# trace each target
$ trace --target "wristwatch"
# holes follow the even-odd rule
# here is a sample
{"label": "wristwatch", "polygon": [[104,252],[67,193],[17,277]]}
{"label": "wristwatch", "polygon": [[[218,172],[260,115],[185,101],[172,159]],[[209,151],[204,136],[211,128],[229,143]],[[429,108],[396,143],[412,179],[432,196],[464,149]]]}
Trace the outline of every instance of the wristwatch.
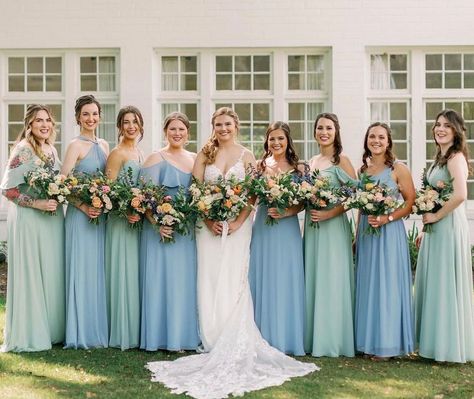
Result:
{"label": "wristwatch", "polygon": [[388,221],[391,222],[394,220],[393,215],[391,214],[389,215],[388,216]]}

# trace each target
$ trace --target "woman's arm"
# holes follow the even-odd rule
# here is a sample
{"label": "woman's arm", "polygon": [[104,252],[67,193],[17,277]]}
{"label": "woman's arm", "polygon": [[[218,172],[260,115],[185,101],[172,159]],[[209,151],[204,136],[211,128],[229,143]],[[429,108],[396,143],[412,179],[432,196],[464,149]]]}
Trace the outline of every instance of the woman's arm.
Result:
{"label": "woman's arm", "polygon": [[78,160],[80,152],[80,146],[78,142],[72,141],[68,146],[66,152],[63,163],[61,169],[61,174],[68,176],[71,172],[75,166]]}

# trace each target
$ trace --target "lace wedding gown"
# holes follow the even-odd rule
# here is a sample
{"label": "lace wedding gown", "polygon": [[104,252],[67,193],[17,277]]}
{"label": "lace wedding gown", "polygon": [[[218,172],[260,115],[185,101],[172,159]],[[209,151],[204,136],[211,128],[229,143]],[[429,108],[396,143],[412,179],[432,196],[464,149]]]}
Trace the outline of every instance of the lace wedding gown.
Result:
{"label": "lace wedding gown", "polygon": [[[251,221],[250,217],[232,236],[215,237],[205,226],[197,231],[198,268],[197,291],[201,339],[206,353],[179,358],[174,361],[149,362],[146,366],[152,373],[152,381],[157,381],[162,383],[176,394],[185,393],[197,399],[227,398],[229,394],[238,395],[268,387],[280,385],[292,377],[301,376],[320,369],[312,363],[303,363],[285,355],[269,345],[262,337],[254,321],[253,306],[247,277],[249,264],[251,229]],[[244,179],[245,169],[242,157],[230,168],[225,177],[233,175],[239,179]],[[223,174],[215,165],[208,165],[205,170],[204,181],[215,181]]]}

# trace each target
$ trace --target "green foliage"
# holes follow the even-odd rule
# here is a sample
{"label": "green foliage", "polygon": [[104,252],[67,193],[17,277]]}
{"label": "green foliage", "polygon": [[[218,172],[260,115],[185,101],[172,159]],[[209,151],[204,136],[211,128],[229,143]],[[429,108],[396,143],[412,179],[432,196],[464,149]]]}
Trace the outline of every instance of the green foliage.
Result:
{"label": "green foliage", "polygon": [[7,258],[7,242],[5,241],[1,241],[0,244],[0,262],[6,262]]}
{"label": "green foliage", "polygon": [[411,267],[413,274],[416,270],[416,266],[417,262],[418,252],[419,251],[416,245],[416,239],[418,235],[419,231],[414,221],[411,228],[408,232],[407,237],[410,257]]}

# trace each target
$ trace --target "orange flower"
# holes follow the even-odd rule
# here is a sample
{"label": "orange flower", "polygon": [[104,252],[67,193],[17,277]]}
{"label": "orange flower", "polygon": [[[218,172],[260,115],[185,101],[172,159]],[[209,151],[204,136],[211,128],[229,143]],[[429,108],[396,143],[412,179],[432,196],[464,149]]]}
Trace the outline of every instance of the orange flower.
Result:
{"label": "orange flower", "polygon": [[243,188],[239,185],[238,185],[234,187],[234,193],[237,194],[237,195],[241,193],[242,189]]}
{"label": "orange flower", "polygon": [[270,179],[268,179],[267,183],[269,188],[271,188],[276,184],[274,180]]}
{"label": "orange flower", "polygon": [[230,200],[226,200],[224,204],[224,206],[230,209],[232,206],[232,201]]}
{"label": "orange flower", "polygon": [[102,202],[99,197],[95,196],[93,197],[92,198],[92,206],[96,208],[101,208],[103,206]]}
{"label": "orange flower", "polygon": [[161,206],[161,208],[164,213],[168,213],[173,209],[171,204],[167,203],[163,203]]}
{"label": "orange flower", "polygon": [[136,197],[134,197],[131,201],[131,206],[135,209],[139,208],[141,204],[140,198]]}

